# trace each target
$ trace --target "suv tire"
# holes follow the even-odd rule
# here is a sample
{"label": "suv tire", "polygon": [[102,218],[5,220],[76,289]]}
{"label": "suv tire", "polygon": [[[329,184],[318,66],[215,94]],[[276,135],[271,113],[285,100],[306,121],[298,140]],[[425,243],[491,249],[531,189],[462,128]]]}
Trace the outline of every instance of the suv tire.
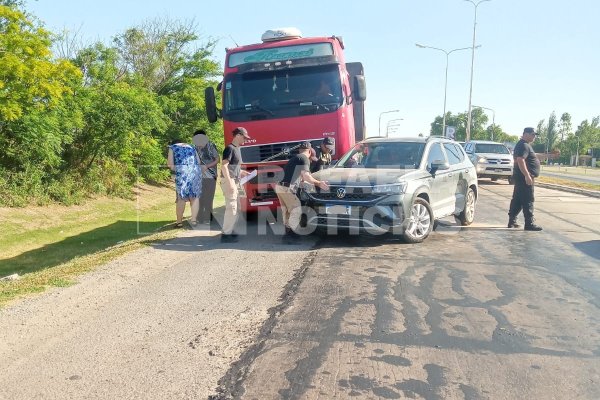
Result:
{"label": "suv tire", "polygon": [[476,200],[476,195],[472,188],[468,188],[465,197],[465,205],[462,212],[456,217],[459,223],[463,226],[467,226],[471,225],[474,220]]}
{"label": "suv tire", "polygon": [[417,197],[411,207],[411,212],[407,226],[403,233],[404,240],[408,243],[419,243],[426,239],[432,231],[434,223],[433,214],[432,210],[428,202],[424,198]]}

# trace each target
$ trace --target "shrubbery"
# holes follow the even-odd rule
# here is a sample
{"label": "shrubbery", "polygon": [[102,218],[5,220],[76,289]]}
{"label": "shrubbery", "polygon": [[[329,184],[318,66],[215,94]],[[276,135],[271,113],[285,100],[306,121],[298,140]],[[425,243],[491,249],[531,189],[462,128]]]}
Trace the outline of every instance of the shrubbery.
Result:
{"label": "shrubbery", "polygon": [[161,182],[170,175],[164,168],[167,144],[174,136],[191,140],[192,131],[203,127],[221,148],[223,139],[218,126],[211,126],[205,119],[203,93],[205,86],[217,84],[213,80],[219,73],[219,65],[210,59],[215,42],[210,40],[200,45],[195,25],[168,20],[151,21],[118,35],[110,46],[99,43],[56,57],[50,49],[54,41],[65,40],[54,36],[21,9],[21,2],[0,0],[0,85],[0,206],[20,206],[58,202],[65,204],[77,203],[91,195],[127,196],[136,182]]}

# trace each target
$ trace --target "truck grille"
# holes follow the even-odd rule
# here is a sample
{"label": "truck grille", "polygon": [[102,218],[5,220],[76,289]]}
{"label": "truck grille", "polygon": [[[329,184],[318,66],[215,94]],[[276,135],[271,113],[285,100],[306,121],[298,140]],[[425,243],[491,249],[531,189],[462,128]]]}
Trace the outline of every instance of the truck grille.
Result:
{"label": "truck grille", "polygon": [[[273,143],[261,145],[249,146],[243,146],[241,149],[242,158],[244,163],[253,163],[277,161],[286,161],[298,153],[298,146],[304,141],[294,141],[296,142]],[[323,139],[319,139],[317,140],[309,140],[314,148],[318,148]]]}

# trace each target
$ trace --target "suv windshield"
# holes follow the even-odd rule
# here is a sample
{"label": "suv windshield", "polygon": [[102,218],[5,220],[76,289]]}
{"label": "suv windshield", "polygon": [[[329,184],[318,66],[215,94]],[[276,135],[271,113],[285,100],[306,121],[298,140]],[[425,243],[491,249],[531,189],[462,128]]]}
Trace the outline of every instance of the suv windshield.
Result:
{"label": "suv windshield", "polygon": [[336,165],[336,168],[354,168],[358,167],[369,168],[378,168],[415,169],[419,167],[423,154],[425,144],[420,142],[370,142],[368,143],[359,143],[350,151],[344,155]]}
{"label": "suv windshield", "polygon": [[476,145],[476,148],[475,152],[478,153],[485,153],[506,154],[510,154],[510,152],[507,147],[501,144],[489,144],[481,143]]}
{"label": "suv windshield", "polygon": [[342,104],[343,99],[339,68],[335,65],[269,71],[253,72],[229,75],[224,82],[224,107],[223,114],[226,119],[239,122],[253,120],[289,117],[330,112],[337,110]]}

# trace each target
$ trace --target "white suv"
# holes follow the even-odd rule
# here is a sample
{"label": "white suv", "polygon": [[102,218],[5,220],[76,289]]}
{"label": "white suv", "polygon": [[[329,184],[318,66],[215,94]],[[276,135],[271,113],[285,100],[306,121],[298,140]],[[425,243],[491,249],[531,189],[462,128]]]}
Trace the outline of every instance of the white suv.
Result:
{"label": "white suv", "polygon": [[465,150],[469,158],[475,167],[478,178],[491,178],[492,181],[496,181],[499,179],[508,179],[509,184],[513,184],[513,172],[514,162],[512,153],[504,144],[496,142],[474,140],[466,143]]}

